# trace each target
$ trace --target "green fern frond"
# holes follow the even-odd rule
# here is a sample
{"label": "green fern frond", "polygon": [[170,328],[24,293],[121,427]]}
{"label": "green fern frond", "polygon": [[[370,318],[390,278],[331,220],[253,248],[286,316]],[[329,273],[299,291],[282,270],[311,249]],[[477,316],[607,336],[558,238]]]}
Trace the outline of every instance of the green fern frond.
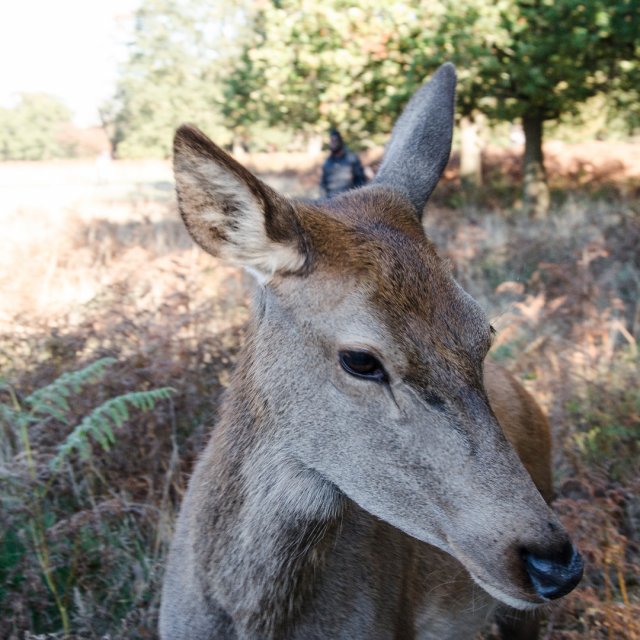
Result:
{"label": "green fern frond", "polygon": [[104,377],[107,368],[116,362],[116,358],[106,357],[96,361],[80,370],[63,374],[50,384],[35,391],[24,400],[30,408],[31,416],[38,417],[50,416],[64,422],[70,410],[68,399],[73,393],[77,394],[85,385],[101,381]]}
{"label": "green fern frond", "polygon": [[116,358],[106,357],[100,359],[77,371],[69,372],[63,374],[50,384],[36,391],[26,398],[27,402],[34,404],[38,403],[41,398],[46,398],[53,394],[67,397],[73,392],[78,393],[82,386],[86,384],[97,382],[103,379],[106,368],[116,362]]}
{"label": "green fern frond", "polygon": [[17,416],[19,412],[12,408],[6,404],[0,402],[0,421],[5,422],[8,424],[12,424],[17,421]]}
{"label": "green fern frond", "polygon": [[153,390],[127,393],[108,400],[96,408],[80,422],[58,448],[58,453],[51,462],[51,467],[55,469],[73,452],[77,451],[83,459],[88,459],[91,454],[90,438],[98,443],[104,450],[108,450],[115,440],[112,428],[120,428],[129,418],[129,406],[144,411],[149,411],[153,409],[158,401],[168,399],[175,390],[169,387],[165,387]]}

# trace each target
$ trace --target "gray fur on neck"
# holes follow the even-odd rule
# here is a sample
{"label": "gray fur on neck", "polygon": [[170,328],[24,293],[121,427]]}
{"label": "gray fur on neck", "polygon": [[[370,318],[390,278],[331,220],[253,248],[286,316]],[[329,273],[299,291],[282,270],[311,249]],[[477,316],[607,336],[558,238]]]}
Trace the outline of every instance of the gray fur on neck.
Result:
{"label": "gray fur on neck", "polygon": [[429,82],[424,85],[415,93],[394,127],[390,141],[386,149],[380,169],[374,180],[378,184],[388,186],[408,197],[420,219],[427,201],[440,178],[449,158],[451,147],[453,124],[456,77],[455,68],[450,62],[441,66]]}
{"label": "gray fur on neck", "polygon": [[[253,376],[254,366],[251,357],[245,357],[236,371],[229,392],[229,399],[195,476],[202,477],[203,468],[216,469],[206,484],[200,483],[191,489],[186,502],[193,502],[195,521],[187,529],[206,531],[208,535],[196,546],[195,566],[200,567],[206,577],[201,585],[209,602],[221,607],[234,620],[234,628],[238,638],[284,638],[313,591],[313,576],[321,571],[325,557],[334,544],[345,503],[343,495],[330,483],[313,471],[304,467],[270,435],[277,421]],[[245,395],[235,394],[233,390],[238,384],[252,391]],[[221,632],[219,637],[234,637],[233,632]]]}
{"label": "gray fur on neck", "polygon": [[299,466],[291,459],[266,450],[258,451],[243,464],[252,468],[250,484],[245,476],[242,503],[227,524],[227,530],[214,541],[216,532],[212,531],[210,564],[208,569],[215,585],[214,597],[234,619],[238,633],[249,637],[270,638],[284,637],[294,625],[297,617],[313,591],[314,575],[322,571],[325,556],[334,543],[343,502],[333,487],[319,479],[316,474]]}

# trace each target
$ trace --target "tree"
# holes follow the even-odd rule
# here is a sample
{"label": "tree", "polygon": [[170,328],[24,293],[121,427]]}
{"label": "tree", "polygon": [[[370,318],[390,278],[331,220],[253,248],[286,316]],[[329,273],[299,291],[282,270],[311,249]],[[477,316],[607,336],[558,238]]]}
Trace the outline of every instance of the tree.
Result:
{"label": "tree", "polygon": [[284,0],[276,2],[262,2],[252,18],[253,29],[246,40],[240,58],[226,78],[224,111],[230,125],[246,131],[256,124],[295,128],[306,134],[324,133],[331,126],[343,127],[358,141],[381,140],[380,134],[387,134],[405,102],[428,74],[423,62],[429,58],[429,69],[435,67],[433,46],[424,43],[420,55],[416,56],[415,42],[419,34],[432,33],[437,24],[433,11],[420,2],[381,4],[372,0],[361,0],[355,3],[342,0],[330,0],[320,3],[310,0]]}
{"label": "tree", "polygon": [[73,156],[73,148],[65,144],[61,135],[66,127],[71,126],[71,112],[63,102],[56,98],[47,94],[35,93],[25,93],[20,95],[17,104],[11,108],[0,108],[0,160],[45,160]]}
{"label": "tree", "polygon": [[639,0],[498,0],[490,4],[483,0],[445,0],[439,3],[408,2],[384,5],[367,0],[356,2],[329,0],[319,3],[308,0],[281,0],[261,3],[254,17],[255,30],[226,81],[225,113],[231,126],[246,128],[257,122],[317,132],[335,124],[349,129],[356,138],[377,140],[388,131],[403,105],[422,82],[443,60],[454,60],[459,70],[458,111],[463,118],[472,118],[477,111],[486,114],[492,122],[521,120],[525,131],[524,200],[533,215],[545,215],[549,202],[542,147],[544,122],[575,112],[586,99],[599,93],[615,91],[631,105],[638,84],[626,79],[627,67],[635,69],[640,29]]}
{"label": "tree", "polygon": [[637,53],[640,36],[640,3],[636,0],[592,0],[586,3],[575,0],[499,0],[492,4],[477,0],[447,1],[445,20],[438,35],[438,43],[462,69],[460,99],[463,110],[479,109],[495,121],[521,119],[525,135],[524,170],[524,200],[526,208],[534,215],[543,216],[548,211],[549,197],[542,147],[544,123],[576,110],[589,97],[614,89]]}
{"label": "tree", "polygon": [[115,98],[100,111],[117,154],[121,157],[168,157],[171,152],[171,142],[175,128],[185,121],[195,121],[223,144],[230,141],[232,135],[223,127],[220,106],[223,98],[219,78],[229,54],[225,53],[226,31],[238,17],[241,5],[213,1],[144,0],[135,15],[135,27],[128,58],[121,69]]}
{"label": "tree", "polygon": [[545,215],[549,200],[542,150],[544,123],[576,111],[585,100],[601,92],[614,97],[620,108],[636,108],[639,81],[640,0],[495,0],[443,0],[437,3],[409,2],[382,4],[373,0],[262,0],[256,3],[231,3],[226,0],[189,0],[178,5],[177,0],[145,0],[137,14],[136,32],[120,79],[112,136],[120,155],[169,155],[173,129],[183,120],[195,120],[223,144],[231,143],[233,133],[247,139],[270,128],[280,128],[306,136],[322,134],[331,126],[342,127],[357,144],[381,143],[414,90],[445,60],[456,62],[459,72],[458,111],[465,122],[481,112],[494,122],[521,120],[525,131],[524,202],[533,215]]}

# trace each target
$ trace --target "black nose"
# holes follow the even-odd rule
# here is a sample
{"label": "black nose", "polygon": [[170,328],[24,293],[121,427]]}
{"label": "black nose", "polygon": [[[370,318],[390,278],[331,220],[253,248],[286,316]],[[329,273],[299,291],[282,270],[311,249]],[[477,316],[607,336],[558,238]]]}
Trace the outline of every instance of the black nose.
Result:
{"label": "black nose", "polygon": [[555,599],[563,596],[570,592],[581,580],[583,572],[583,564],[582,557],[570,543],[566,543],[557,553],[540,553],[523,550],[523,558],[528,575],[537,594],[546,599]]}

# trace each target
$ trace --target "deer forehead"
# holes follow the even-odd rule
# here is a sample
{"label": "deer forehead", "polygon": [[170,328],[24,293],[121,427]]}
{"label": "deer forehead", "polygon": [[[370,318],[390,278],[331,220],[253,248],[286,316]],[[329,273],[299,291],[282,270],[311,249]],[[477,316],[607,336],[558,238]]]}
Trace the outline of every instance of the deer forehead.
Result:
{"label": "deer forehead", "polygon": [[314,324],[332,328],[339,340],[395,352],[402,351],[406,361],[424,360],[425,353],[456,360],[480,361],[484,356],[490,337],[489,325],[485,315],[475,300],[457,285],[446,263],[439,257],[433,244],[426,238],[413,210],[404,199],[381,189],[364,189],[336,200],[329,211],[309,210],[301,216],[316,255],[314,270],[299,282],[304,300],[298,307],[306,312],[312,309]]}

